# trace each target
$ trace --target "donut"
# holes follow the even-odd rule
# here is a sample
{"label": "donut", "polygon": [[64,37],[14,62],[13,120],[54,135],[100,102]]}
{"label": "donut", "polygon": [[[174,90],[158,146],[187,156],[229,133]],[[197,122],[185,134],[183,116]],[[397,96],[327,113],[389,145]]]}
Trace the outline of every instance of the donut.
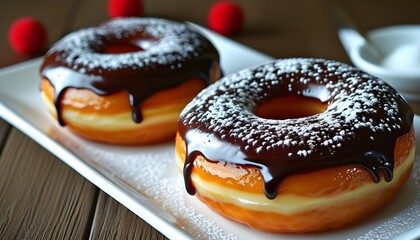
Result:
{"label": "donut", "polygon": [[104,23],[96,27],[87,28],[71,33],[60,40],[47,52],[40,70],[41,76],[41,95],[49,110],[61,125],[86,138],[97,141],[118,144],[151,144],[173,139],[176,133],[178,116],[187,103],[208,85],[221,77],[218,51],[209,40],[188,24],[155,18],[117,18]]}
{"label": "donut", "polygon": [[407,180],[413,167],[415,146],[413,123],[413,111],[400,94],[385,82],[348,65],[332,60],[300,58],[277,60],[255,67],[243,70],[225,77],[201,92],[186,106],[179,117],[176,141],[176,158],[178,167],[183,174],[187,193],[194,195],[221,215],[263,231],[283,233],[300,233],[321,231],[338,228],[359,221],[390,201]]}

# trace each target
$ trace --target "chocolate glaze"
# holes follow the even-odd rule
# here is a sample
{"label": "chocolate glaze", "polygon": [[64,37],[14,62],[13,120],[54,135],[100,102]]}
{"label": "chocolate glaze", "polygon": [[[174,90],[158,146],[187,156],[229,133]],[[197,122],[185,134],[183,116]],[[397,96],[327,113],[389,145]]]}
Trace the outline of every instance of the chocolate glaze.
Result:
{"label": "chocolate glaze", "polygon": [[[108,95],[122,91],[128,92],[134,122],[139,123],[143,120],[140,107],[142,101],[161,90],[178,86],[183,82],[194,77],[201,79],[209,85],[211,80],[209,75],[214,64],[218,64],[219,56],[217,51],[210,41],[187,25],[166,20],[149,18],[122,18],[112,20],[96,28],[83,29],[67,36],[54,45],[52,49],[46,54],[44,62],[41,67],[41,75],[51,83],[55,90],[54,100],[59,123],[65,125],[61,115],[61,99],[66,88],[88,89],[99,95]],[[144,51],[115,54],[105,54],[106,45],[129,44],[137,46]]]}
{"label": "chocolate glaze", "polygon": [[[196,155],[201,155],[209,161],[215,162],[222,161],[248,167],[259,169],[264,180],[264,191],[268,199],[275,199],[280,182],[291,174],[303,173],[329,167],[355,164],[371,172],[374,182],[379,182],[381,170],[386,181],[391,181],[393,177],[394,159],[394,150],[397,139],[411,130],[413,118],[413,113],[409,105],[397,92],[384,82],[347,65],[332,61],[317,59],[290,59],[277,61],[231,75],[224,78],[201,93],[183,110],[178,123],[178,131],[186,144],[186,156],[184,168],[184,178],[187,191],[192,195],[196,192],[190,177]],[[325,112],[303,118],[280,120],[269,120],[260,118],[252,113],[257,105],[268,99],[288,95],[315,97],[328,104],[328,108]]]}

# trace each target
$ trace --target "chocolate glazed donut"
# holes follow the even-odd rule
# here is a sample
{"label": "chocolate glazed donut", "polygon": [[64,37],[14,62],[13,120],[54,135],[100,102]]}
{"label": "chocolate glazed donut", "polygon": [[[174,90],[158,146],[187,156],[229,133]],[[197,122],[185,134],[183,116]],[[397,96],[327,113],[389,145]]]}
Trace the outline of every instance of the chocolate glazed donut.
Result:
{"label": "chocolate glazed donut", "polygon": [[[54,101],[58,120],[61,125],[65,125],[61,112],[61,98],[67,88],[88,89],[99,95],[108,95],[122,91],[128,91],[133,121],[139,124],[142,120],[140,105],[143,100],[160,90],[174,87],[189,79],[196,77],[210,84],[211,70],[219,61],[219,55],[214,46],[203,36],[188,25],[167,20],[150,18],[118,18],[105,23],[98,27],[84,29],[70,34],[55,44],[46,55],[40,71],[43,79],[47,79],[55,89]],[[112,48],[120,48],[119,54],[112,54]],[[121,48],[129,46],[126,52],[121,52]]]}
{"label": "chocolate glazed donut", "polygon": [[389,202],[409,177],[414,161],[415,144],[413,124],[413,111],[399,93],[383,81],[345,64],[334,61],[319,59],[284,59],[243,70],[223,78],[203,91],[187,105],[179,117],[176,144],[177,165],[183,173],[188,194],[195,195],[214,210],[227,217],[261,230],[298,233],[334,229],[359,220]]}
{"label": "chocolate glazed donut", "polygon": [[[275,198],[278,185],[289,174],[340,165],[357,164],[369,171],[376,182],[380,180],[379,171],[383,171],[386,181],[392,180],[394,146],[398,137],[410,131],[413,119],[413,112],[404,99],[392,88],[384,82],[349,66],[337,62],[318,59],[293,59],[276,61],[253,69],[243,71],[229,76],[200,94],[184,109],[179,120],[179,132],[187,145],[187,156],[184,171],[186,185],[189,193],[193,194],[194,190],[189,181],[190,168],[195,154],[201,154],[212,161],[223,161],[259,168],[265,183],[265,193],[268,198]],[[327,111],[319,114],[302,118],[279,120],[267,120],[254,115],[253,110],[258,105],[271,98],[294,95],[317,98],[328,105]]]}

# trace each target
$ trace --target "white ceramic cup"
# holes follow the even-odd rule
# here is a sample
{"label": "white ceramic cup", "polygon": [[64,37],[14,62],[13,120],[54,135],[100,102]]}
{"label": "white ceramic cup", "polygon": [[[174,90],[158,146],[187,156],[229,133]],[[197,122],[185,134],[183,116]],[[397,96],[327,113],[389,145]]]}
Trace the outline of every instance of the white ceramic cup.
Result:
{"label": "white ceramic cup", "polygon": [[373,54],[369,43],[353,30],[349,29],[342,29],[339,33],[339,37],[345,49],[354,65],[364,71],[380,78],[384,80],[400,92],[409,101],[420,101],[420,25],[401,25],[399,26],[391,26],[373,30],[367,33],[370,40],[379,50],[382,56],[378,58]]}

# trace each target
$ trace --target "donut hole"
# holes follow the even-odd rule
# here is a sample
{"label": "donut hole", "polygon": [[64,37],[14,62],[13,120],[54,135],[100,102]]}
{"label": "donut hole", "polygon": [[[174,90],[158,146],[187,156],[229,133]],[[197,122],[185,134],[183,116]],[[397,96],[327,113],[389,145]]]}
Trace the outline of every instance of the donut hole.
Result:
{"label": "donut hole", "polygon": [[110,45],[107,45],[104,50],[103,53],[108,54],[115,54],[133,52],[142,51],[143,49],[139,47],[134,45],[124,44],[114,44]]}
{"label": "donut hole", "polygon": [[306,117],[318,114],[326,111],[328,106],[328,102],[323,102],[319,99],[314,97],[302,96],[283,96],[270,99],[257,105],[257,106],[254,110],[254,114],[259,117],[266,119],[270,119],[281,120],[289,119]]}
{"label": "donut hole", "polygon": [[102,53],[107,54],[117,54],[133,52],[143,51],[145,50],[155,43],[157,41],[154,39],[138,39],[129,42],[121,41],[112,42],[105,45],[103,51],[102,49]]}

